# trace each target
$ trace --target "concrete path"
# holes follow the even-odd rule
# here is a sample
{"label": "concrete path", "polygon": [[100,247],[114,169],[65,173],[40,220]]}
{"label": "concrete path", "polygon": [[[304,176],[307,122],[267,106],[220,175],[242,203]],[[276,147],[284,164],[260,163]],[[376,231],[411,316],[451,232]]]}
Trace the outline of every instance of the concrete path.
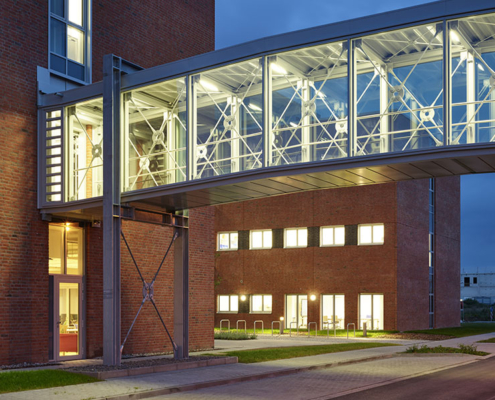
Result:
{"label": "concrete path", "polygon": [[[413,357],[393,357],[393,353],[405,351],[407,345],[353,351],[252,364],[236,364],[112,379],[96,383],[0,395],[0,400],[47,400],[51,399],[80,400],[110,398],[115,399],[146,398],[165,390],[180,391],[181,387],[190,389],[208,385],[218,385],[210,388],[165,396],[167,399],[175,397],[197,399],[225,399],[229,398],[250,399],[259,398],[308,399],[341,395],[431,372],[475,361],[481,357],[462,355],[452,355]],[[431,346],[441,345],[455,347],[458,343],[471,344],[479,340],[495,337],[495,333],[466,338],[427,343]],[[342,362],[355,362],[353,364],[293,373],[300,368],[316,368]],[[478,350],[495,352],[495,344],[480,344]],[[242,379],[256,379],[256,381],[228,384]],[[244,346],[254,346],[253,341],[243,341]],[[373,361],[368,361],[370,357],[383,358]],[[300,346],[301,338],[292,342]],[[290,375],[261,379],[267,376],[285,375]],[[217,346],[230,346],[224,341]],[[302,344],[308,344],[310,339],[304,339]],[[276,342],[269,338],[270,343]]]}

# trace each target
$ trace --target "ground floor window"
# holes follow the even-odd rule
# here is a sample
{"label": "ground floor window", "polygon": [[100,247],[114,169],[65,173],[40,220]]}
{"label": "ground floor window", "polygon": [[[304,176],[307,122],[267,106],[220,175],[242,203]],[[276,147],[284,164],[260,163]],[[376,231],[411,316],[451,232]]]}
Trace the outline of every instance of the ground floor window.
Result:
{"label": "ground floor window", "polygon": [[308,295],[286,295],[286,305],[285,309],[286,311],[285,320],[287,329],[306,328],[308,321]]}
{"label": "ground floor window", "polygon": [[337,329],[344,329],[345,325],[345,295],[322,295],[321,307],[322,317],[322,328],[326,329],[328,325],[332,330],[334,328],[334,324]]}
{"label": "ground floor window", "polygon": [[220,313],[237,313],[238,311],[238,305],[239,301],[238,299],[238,295],[219,295],[218,297],[218,301],[217,312]]}
{"label": "ground floor window", "polygon": [[372,330],[383,330],[384,310],[383,294],[361,294],[359,298],[359,329],[363,329],[363,323],[366,323],[367,329]]}
{"label": "ground floor window", "polygon": [[272,311],[272,295],[252,295],[251,297],[250,308],[250,313],[271,313]]}

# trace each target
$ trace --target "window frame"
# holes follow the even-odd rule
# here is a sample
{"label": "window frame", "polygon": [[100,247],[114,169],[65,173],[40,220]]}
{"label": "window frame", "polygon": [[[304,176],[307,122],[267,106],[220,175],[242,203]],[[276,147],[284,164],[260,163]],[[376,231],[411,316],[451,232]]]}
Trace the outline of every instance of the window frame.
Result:
{"label": "window frame", "polygon": [[[61,263],[61,273],[56,273],[50,272],[50,267],[48,266],[48,274],[51,276],[80,277],[84,277],[86,268],[86,253],[85,232],[85,228],[78,225],[78,223],[48,223],[48,231],[53,228],[63,231],[62,240],[62,246],[61,250],[62,254]],[[71,229],[79,231],[80,237],[77,242],[78,260],[79,265],[77,273],[69,273],[69,269],[75,269],[69,266],[70,252],[70,244],[74,242],[69,240],[67,232]],[[48,251],[50,251],[50,240],[48,243]],[[50,258],[49,256],[48,264],[49,264]]]}
{"label": "window frame", "polygon": [[[236,248],[232,248],[231,245],[231,234],[235,234],[239,235],[239,233],[238,231],[221,231],[217,232],[217,251],[237,251],[239,248],[239,236],[237,238],[237,246]],[[222,234],[228,234],[229,236],[229,247],[226,249],[221,249],[220,246],[220,235]]]}
{"label": "window frame", "polygon": [[[371,327],[367,326],[367,330],[378,331],[385,330],[385,297],[384,293],[363,293],[358,293],[358,326],[361,330],[361,307],[362,309],[361,301],[361,296],[366,295],[371,295]],[[374,296],[381,296],[382,300],[383,314],[383,319],[381,323],[383,327],[382,329],[377,329],[374,325],[374,320],[379,318],[375,318],[374,311]]]}
{"label": "window frame", "polygon": [[[69,0],[62,0],[64,5],[64,16],[56,15],[52,10],[52,2],[48,0],[48,69],[51,74],[85,85],[92,83],[92,23],[92,0],[82,0],[82,26],[70,21],[69,18]],[[68,30],[69,26],[82,32],[84,37],[82,46],[83,48],[83,64],[68,57]],[[59,21],[65,25],[65,56],[58,54],[52,50],[51,42],[52,40],[52,20]],[[69,66],[69,61],[84,68],[84,79],[80,79],[69,74],[68,72]],[[51,60],[52,54],[59,58],[63,58],[65,62],[65,73],[59,71],[53,68]]]}
{"label": "window frame", "polygon": [[[328,226],[321,226],[320,229],[320,244],[319,242],[320,247],[340,247],[345,246],[345,225],[330,225]],[[331,229],[332,231],[333,240],[333,244],[324,244],[323,241],[323,231],[326,229]],[[344,242],[341,244],[336,244],[335,241],[335,229],[337,228],[343,228],[344,230]]]}
{"label": "window frame", "polygon": [[[239,298],[240,296],[236,294],[218,294],[217,297],[217,314],[238,314],[239,312]],[[229,298],[228,303],[229,301],[229,311],[221,311],[220,308],[220,298],[223,297],[227,297]],[[232,308],[232,302],[231,298],[233,297],[237,297],[237,310],[234,311],[230,308]]]}
{"label": "window frame", "polygon": [[[358,246],[367,246],[372,245],[370,246],[379,245],[384,245],[385,241],[385,224],[383,223],[372,223],[368,224],[359,224],[358,227]],[[371,242],[362,243],[361,238],[361,228],[363,227],[371,227]],[[381,242],[376,242],[374,241],[373,232],[373,227],[375,227],[376,226],[383,226],[383,241]]]}
{"label": "window frame", "polygon": [[[255,230],[250,230],[249,243],[249,249],[251,250],[255,250],[272,249],[273,247],[273,230],[271,229],[259,229]],[[261,231],[262,235],[262,247],[254,247],[253,244],[253,234]],[[270,247],[265,247],[264,244],[264,237],[266,232],[270,232],[271,236],[271,242]]]}
{"label": "window frame", "polygon": [[[307,248],[308,246],[308,228],[306,227],[295,227],[293,228],[284,228],[284,247],[285,249],[298,248]],[[292,230],[296,230],[297,245],[295,246],[288,246],[287,241],[287,232]],[[303,230],[307,231],[306,232],[306,241],[305,245],[300,245],[299,242],[299,231]]]}
{"label": "window frame", "polygon": [[[250,295],[249,304],[249,313],[252,314],[272,314],[273,312],[273,295],[271,294],[252,294],[254,295]],[[253,297],[255,296],[261,296],[262,298],[262,311],[253,311]],[[272,305],[272,310],[270,311],[266,311],[265,308],[265,296],[269,296],[271,297]]]}

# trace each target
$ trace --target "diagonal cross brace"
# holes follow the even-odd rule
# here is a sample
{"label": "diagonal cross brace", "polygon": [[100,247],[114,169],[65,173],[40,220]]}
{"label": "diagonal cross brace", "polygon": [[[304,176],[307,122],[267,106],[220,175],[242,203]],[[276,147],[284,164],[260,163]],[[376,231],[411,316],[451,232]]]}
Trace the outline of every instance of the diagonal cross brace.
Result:
{"label": "diagonal cross brace", "polygon": [[152,304],[168,336],[172,345],[174,352],[174,358],[177,358],[177,352],[178,348],[171,336],[163,320],[154,300],[154,284],[172,245],[178,237],[178,232],[175,233],[159,266],[151,282],[147,284],[140,270],[128,243],[122,230],[121,231],[121,235],[124,241],[143,284],[143,299],[139,309],[120,348],[120,352],[122,353],[125,344],[146,301],[150,301]]}

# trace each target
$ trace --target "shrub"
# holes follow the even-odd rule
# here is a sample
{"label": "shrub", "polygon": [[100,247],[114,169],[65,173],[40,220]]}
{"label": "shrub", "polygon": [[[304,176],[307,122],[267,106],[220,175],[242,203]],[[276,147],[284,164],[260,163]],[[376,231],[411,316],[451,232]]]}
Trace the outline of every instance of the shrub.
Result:
{"label": "shrub", "polygon": [[214,335],[214,339],[231,340],[247,340],[256,339],[257,335],[253,333],[248,333],[236,331],[222,331],[220,332],[215,332]]}

